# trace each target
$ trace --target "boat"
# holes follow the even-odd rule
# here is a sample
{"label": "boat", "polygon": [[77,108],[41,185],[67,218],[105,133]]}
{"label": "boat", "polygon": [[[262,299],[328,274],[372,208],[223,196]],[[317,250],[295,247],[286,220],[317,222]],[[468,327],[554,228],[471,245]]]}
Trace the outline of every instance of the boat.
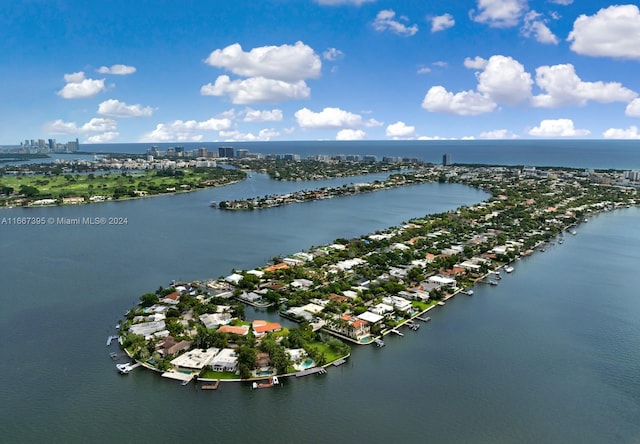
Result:
{"label": "boat", "polygon": [[279,381],[277,376],[273,376],[266,382],[261,383],[253,382],[252,384],[252,388],[255,389],[270,388],[274,386],[279,384]]}
{"label": "boat", "polygon": [[474,292],[472,289],[467,289],[469,290],[462,290],[461,293],[466,295],[471,296],[475,293]]}
{"label": "boat", "polygon": [[210,207],[213,208],[217,208],[218,205],[216,201],[211,201],[209,204]]}
{"label": "boat", "polygon": [[182,386],[184,386],[188,385],[191,381],[191,379],[185,379],[187,380],[183,380],[181,383]]}
{"label": "boat", "polygon": [[385,343],[381,340],[377,338],[375,340],[374,338],[374,343],[379,347],[384,347],[385,345]]}
{"label": "boat", "polygon": [[505,266],[504,269],[506,273],[510,273],[514,271],[514,267],[510,266]]}
{"label": "boat", "polygon": [[116,367],[120,373],[120,374],[125,375],[129,373],[130,369],[130,367],[128,363],[123,363],[125,364],[116,364]]}
{"label": "boat", "polygon": [[437,302],[437,305],[442,306],[446,305],[445,304],[445,302],[444,301],[441,301]]}
{"label": "boat", "polygon": [[113,360],[117,360],[118,358],[118,357],[117,353],[113,352],[110,352],[110,356]]}

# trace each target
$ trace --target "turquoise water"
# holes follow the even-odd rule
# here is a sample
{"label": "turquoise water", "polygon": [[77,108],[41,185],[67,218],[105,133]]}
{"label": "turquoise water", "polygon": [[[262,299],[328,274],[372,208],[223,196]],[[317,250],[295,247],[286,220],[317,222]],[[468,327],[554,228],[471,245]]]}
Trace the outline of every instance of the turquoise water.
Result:
{"label": "turquoise water", "polygon": [[312,367],[314,364],[313,360],[309,359],[307,359],[300,365],[302,369],[306,369]]}
{"label": "turquoise water", "polygon": [[[124,312],[144,293],[176,279],[202,279],[263,265],[275,254],[289,254],[305,248],[399,224],[410,218],[478,202],[487,196],[480,191],[456,185],[425,185],[248,213],[219,212],[208,208],[209,201],[265,194],[305,184],[273,184],[258,175],[254,180],[228,188],[142,200],[77,207],[1,210],[0,216],[14,217],[26,213],[48,217],[128,217],[128,226],[0,226],[0,307],[0,334],[3,339],[0,390],[3,442],[185,442],[301,442],[301,433],[319,444],[355,439],[373,442],[424,441],[440,442],[599,443],[640,441],[640,354],[640,274],[640,209],[633,208],[600,215],[581,225],[576,236],[565,236],[565,242],[518,262],[515,273],[504,275],[498,286],[476,286],[473,297],[456,297],[429,314],[432,320],[415,332],[385,337],[386,347],[353,346],[351,359],[326,375],[287,379],[278,390],[252,391],[248,385],[225,383],[213,394],[171,383],[140,367],[125,377],[118,375],[105,342]],[[259,319],[279,320],[275,311],[250,309]]]}

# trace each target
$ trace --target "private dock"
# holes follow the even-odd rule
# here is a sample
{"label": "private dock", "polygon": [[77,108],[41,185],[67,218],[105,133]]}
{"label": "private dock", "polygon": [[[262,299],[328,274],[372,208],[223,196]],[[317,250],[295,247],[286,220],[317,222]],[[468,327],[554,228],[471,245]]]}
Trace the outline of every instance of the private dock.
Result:
{"label": "private dock", "polygon": [[416,316],[416,320],[417,319],[424,322],[428,322],[432,319],[429,317],[423,318],[419,316]]}
{"label": "private dock", "polygon": [[394,333],[400,336],[405,336],[401,332],[394,328],[394,329],[389,330],[391,331],[389,332]]}
{"label": "private dock", "polygon": [[201,389],[204,390],[217,390],[220,384],[220,379],[217,379],[215,383],[211,384],[205,384],[201,386]]}
{"label": "private dock", "polygon": [[343,358],[333,362],[332,365],[334,366],[338,366],[344,364],[346,361],[347,360]]}
{"label": "private dock", "polygon": [[252,384],[252,388],[255,389],[269,388],[274,387],[274,386],[279,384],[279,381],[277,376],[273,376],[266,382],[261,383],[253,382]]}
{"label": "private dock", "polygon": [[298,372],[295,373],[296,378],[301,377],[302,377],[314,374],[326,374],[326,369],[322,367],[316,367]]}
{"label": "private dock", "polygon": [[106,343],[107,346],[110,346],[112,341],[118,339],[118,336],[116,335],[112,335],[114,336],[108,336]]}

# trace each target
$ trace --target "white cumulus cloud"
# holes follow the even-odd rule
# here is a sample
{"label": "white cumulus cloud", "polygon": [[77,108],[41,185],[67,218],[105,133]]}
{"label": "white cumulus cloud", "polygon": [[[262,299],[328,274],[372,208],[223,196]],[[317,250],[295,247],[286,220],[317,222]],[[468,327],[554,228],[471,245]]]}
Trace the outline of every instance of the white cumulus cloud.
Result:
{"label": "white cumulus cloud", "polygon": [[545,119],[540,122],[539,126],[532,128],[528,134],[532,136],[552,138],[563,137],[568,137],[585,136],[590,134],[590,131],[586,129],[576,129],[574,126],[574,122],[570,119]]}
{"label": "white cumulus cloud", "polygon": [[126,118],[131,117],[142,117],[151,116],[153,113],[153,108],[149,107],[144,107],[140,104],[128,105],[124,102],[113,99],[109,99],[99,104],[98,114],[116,117],[122,117]]}
{"label": "white cumulus cloud", "polygon": [[571,49],[577,53],[590,56],[632,59],[640,59],[640,11],[637,5],[629,4],[627,5],[614,5],[601,9],[594,16],[581,15],[576,19],[567,40],[571,42]]}
{"label": "white cumulus cloud", "polygon": [[127,75],[132,74],[136,72],[136,68],[132,66],[129,66],[121,64],[115,64],[110,67],[104,66],[100,67],[97,71],[102,74],[123,75]]}
{"label": "white cumulus cloud", "polygon": [[500,55],[493,55],[488,61],[483,71],[477,75],[478,79],[478,91],[485,94],[494,101],[498,103],[504,103],[512,105],[529,98],[531,94],[531,88],[533,81],[530,74],[524,70],[524,66],[514,59]]}
{"label": "white cumulus cloud", "polygon": [[201,141],[204,137],[201,131],[223,131],[231,128],[231,120],[227,118],[212,118],[205,121],[188,120],[190,121],[177,120],[170,122],[157,124],[154,130],[144,134],[141,139],[142,142],[178,142]]}
{"label": "white cumulus cloud", "polygon": [[110,131],[102,134],[95,135],[88,137],[84,142],[90,144],[99,143],[107,143],[112,141],[116,139],[119,135],[119,133],[114,131]]}
{"label": "white cumulus cloud", "polygon": [[83,71],[70,74],[65,74],[64,78],[67,83],[57,94],[65,99],[86,98],[92,97],[105,90],[104,79],[94,79],[86,78]]}
{"label": "white cumulus cloud", "polygon": [[386,129],[386,136],[392,138],[397,139],[412,138],[416,136],[415,130],[415,126],[408,125],[402,121],[397,121],[397,123],[389,124]]}
{"label": "white cumulus cloud", "polygon": [[[381,10],[377,15],[373,23],[373,27],[375,30],[380,32],[389,31],[402,36],[414,36],[418,31],[418,26],[415,24],[408,26],[401,22],[395,19],[396,13],[392,10]],[[407,20],[400,16],[400,20],[407,21]]]}
{"label": "white cumulus cloud", "polygon": [[482,132],[479,136],[480,139],[515,139],[519,137],[506,129],[491,130],[493,131]]}
{"label": "white cumulus cloud", "polygon": [[346,128],[339,131],[336,136],[336,140],[362,140],[366,138],[366,134],[363,130]]}
{"label": "white cumulus cloud", "polygon": [[362,116],[357,114],[334,107],[325,107],[321,112],[314,112],[305,107],[295,112],[294,116],[298,124],[302,128],[328,129],[349,128],[355,128],[363,126],[379,126],[382,124],[374,119],[363,121]]}
{"label": "white cumulus cloud", "polygon": [[117,124],[115,120],[104,118],[93,118],[89,121],[79,127],[75,122],[66,122],[61,119],[58,119],[45,125],[46,131],[52,134],[83,134],[95,132],[108,132],[115,131],[117,127]]}
{"label": "white cumulus cloud", "polygon": [[630,102],[627,106],[625,110],[625,115],[631,117],[640,117],[640,98],[636,98]]}
{"label": "white cumulus cloud", "polygon": [[558,44],[559,40],[547,26],[541,14],[534,11],[529,11],[524,18],[524,24],[520,32],[526,37],[533,37],[538,42],[546,44]]}
{"label": "white cumulus cloud", "polygon": [[209,83],[201,87],[201,95],[221,96],[228,95],[233,104],[248,104],[264,102],[275,102],[290,99],[302,99],[310,97],[310,89],[304,81],[289,82],[261,77],[253,77],[241,80],[232,80],[226,75],[221,75],[216,80],[214,84]]}
{"label": "white cumulus cloud", "polygon": [[325,60],[333,62],[343,58],[344,57],[344,53],[340,50],[335,48],[329,48],[322,53],[323,57]]}
{"label": "white cumulus cloud", "polygon": [[243,50],[240,44],[236,43],[221,49],[217,49],[210,54],[205,61],[208,65],[225,69],[239,76],[254,78],[259,77],[287,82],[293,82],[306,79],[319,77],[322,64],[320,58],[312,48],[298,40],[294,45],[266,46],[254,48],[247,52]]}
{"label": "white cumulus cloud", "polygon": [[455,20],[451,14],[446,13],[442,15],[431,18],[431,33],[442,31],[452,27],[455,25]]}
{"label": "white cumulus cloud", "polygon": [[463,91],[455,94],[446,90],[443,86],[435,86],[429,89],[422,102],[422,107],[431,112],[440,112],[467,116],[491,112],[496,108],[497,104],[485,95],[472,91]]}
{"label": "white cumulus cloud", "polygon": [[243,120],[245,122],[254,122],[277,121],[282,121],[283,117],[283,113],[281,109],[263,110],[255,110],[248,107],[245,111],[245,116]]}
{"label": "white cumulus cloud", "polygon": [[617,101],[628,102],[637,97],[637,93],[623,86],[617,82],[583,82],[575,72],[575,67],[571,63],[551,66],[541,66],[536,69],[536,84],[546,93],[532,97],[532,105],[539,107],[554,107],[575,105],[583,106],[590,100],[602,103],[608,103]]}
{"label": "white cumulus cloud", "polygon": [[504,28],[508,27],[512,27],[517,25],[521,16],[528,7],[527,0],[478,0],[477,3],[478,12],[472,10],[470,14],[473,20],[477,22],[487,24],[492,27]]}
{"label": "white cumulus cloud", "polygon": [[464,65],[466,68],[473,69],[483,69],[487,66],[488,60],[478,56],[477,56],[473,59],[466,57],[464,61]]}
{"label": "white cumulus cloud", "polygon": [[268,141],[275,137],[279,136],[281,134],[279,132],[273,129],[261,129],[257,135],[252,133],[244,133],[237,130],[230,130],[220,131],[220,137],[227,141]]}
{"label": "white cumulus cloud", "polygon": [[603,132],[603,137],[606,139],[640,139],[640,134],[637,126],[633,125],[626,129],[610,128]]}

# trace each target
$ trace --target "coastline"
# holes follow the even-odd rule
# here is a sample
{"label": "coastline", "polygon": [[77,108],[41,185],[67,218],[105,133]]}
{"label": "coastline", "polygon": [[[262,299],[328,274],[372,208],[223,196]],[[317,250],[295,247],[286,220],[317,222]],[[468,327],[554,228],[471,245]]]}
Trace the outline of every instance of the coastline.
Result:
{"label": "coastline", "polygon": [[[437,305],[444,305],[444,302],[453,297],[460,292],[471,287],[466,285],[456,289],[450,293],[445,294],[442,298],[442,303],[433,304],[421,311],[387,329],[382,331],[380,336],[372,335],[369,340],[364,342],[357,337],[355,339],[344,335],[334,329],[324,329],[322,330],[340,339],[361,345],[368,345],[378,339],[402,326],[429,311]],[[572,227],[576,225],[576,219],[572,218],[571,222],[558,227],[557,230],[541,235],[542,238],[535,241],[530,249],[518,252],[518,256],[511,257],[510,260],[500,260],[493,263],[493,267],[473,279],[472,286],[483,281],[491,274],[496,272],[516,257],[524,256],[528,251],[535,251],[540,245]],[[588,214],[593,214],[618,208],[618,205],[605,206],[603,202],[597,201],[593,206],[588,209]],[[480,207],[493,199],[498,199],[496,193],[492,193],[492,198],[480,204]],[[292,374],[288,373],[277,374],[273,372],[273,376],[284,377]],[[241,378],[240,381],[249,381],[257,378]],[[628,204],[629,200],[621,200],[620,204]],[[429,220],[433,216],[426,216],[423,219]],[[333,361],[325,364],[327,366],[331,365]],[[398,227],[392,227],[388,229],[391,230]],[[228,381],[232,379],[225,379]]]}

